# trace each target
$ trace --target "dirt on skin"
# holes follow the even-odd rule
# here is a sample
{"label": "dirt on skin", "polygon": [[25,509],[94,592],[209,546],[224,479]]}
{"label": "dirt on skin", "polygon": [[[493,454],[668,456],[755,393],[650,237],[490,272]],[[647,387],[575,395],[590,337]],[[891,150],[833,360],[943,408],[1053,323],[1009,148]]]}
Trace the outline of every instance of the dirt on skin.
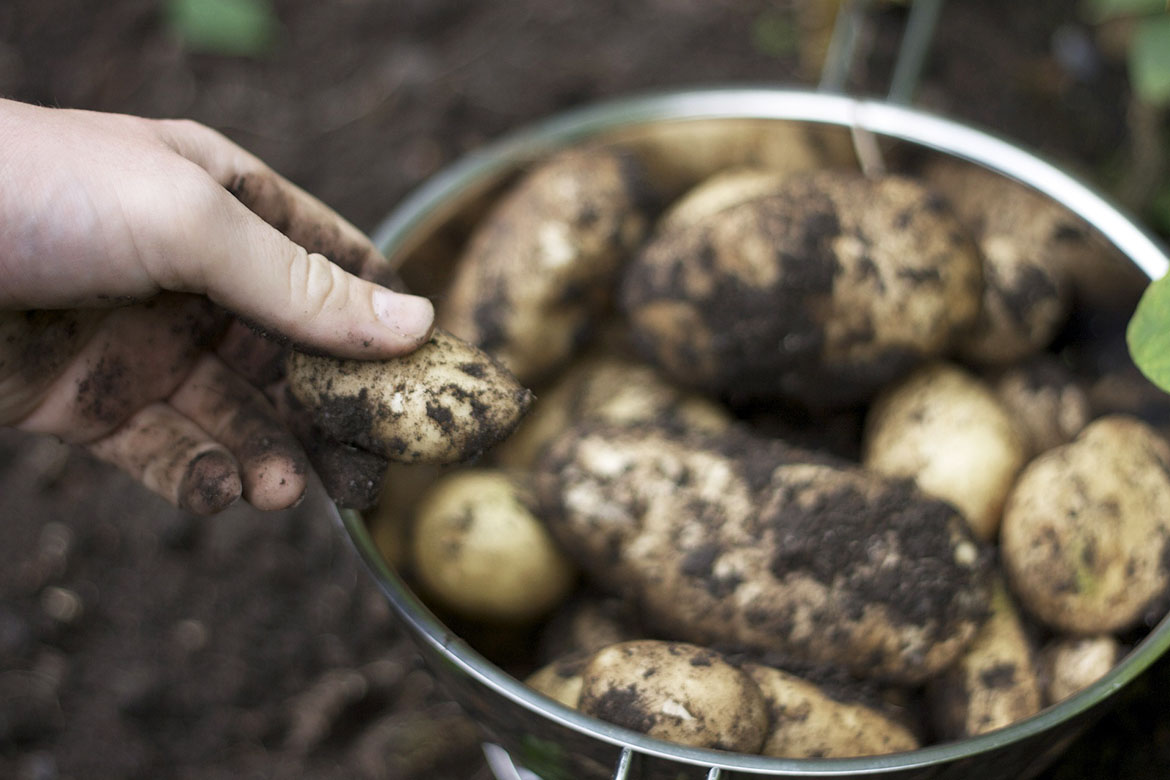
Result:
{"label": "dirt on skin", "polygon": [[[0,435],[0,776],[16,778],[358,778],[488,780],[475,733],[429,676],[369,580],[322,519],[291,512],[259,514],[240,507],[205,521],[172,509],[115,471],[44,440],[5,432]],[[157,0],[78,3],[71,0],[8,0],[0,5],[0,95],[44,104],[196,119],[222,131],[366,230],[372,230],[404,195],[449,161],[513,127],[595,99],[670,86],[740,82],[813,84],[794,50],[773,52],[757,42],[772,13],[784,17],[796,3],[748,0],[715,3],[630,0],[569,3],[436,0],[322,2],[273,0],[282,25],[280,44],[270,55],[254,59],[189,53],[163,25]],[[1096,51],[1075,0],[946,3],[918,101],[941,113],[979,123],[1092,177],[1127,147],[1125,67]],[[1162,778],[1170,761],[1170,717],[1162,695],[1170,680],[1169,659],[1129,687],[1110,716],[1076,743],[1043,779]],[[849,80],[854,91],[882,94],[905,16],[894,4],[874,16],[868,61]],[[1082,59],[1069,63],[1058,42],[1089,42]]]}

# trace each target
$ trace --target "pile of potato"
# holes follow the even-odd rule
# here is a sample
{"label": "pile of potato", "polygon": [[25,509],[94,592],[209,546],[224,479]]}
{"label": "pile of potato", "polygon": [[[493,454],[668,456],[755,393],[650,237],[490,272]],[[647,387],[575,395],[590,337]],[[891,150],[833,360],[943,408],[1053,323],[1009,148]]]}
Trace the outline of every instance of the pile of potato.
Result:
{"label": "pile of potato", "polygon": [[[565,705],[646,734],[694,746],[786,757],[840,757],[895,752],[990,731],[1034,714],[1102,677],[1164,610],[1170,590],[1170,448],[1160,432],[1132,414],[1151,398],[1135,379],[1068,334],[1097,294],[1094,274],[1108,252],[1078,218],[1020,186],[966,164],[931,157],[906,174],[865,177],[828,143],[780,147],[759,133],[724,146],[727,154],[681,154],[673,168],[654,144],[610,144],[568,149],[524,173],[474,227],[445,294],[436,297],[440,327],[488,353],[538,397],[517,431],[470,466],[396,467],[368,520],[388,559],[405,569],[441,615],[504,632],[519,626],[541,635],[519,669],[532,687]],[[515,407],[522,393],[509,384],[499,396]]]}

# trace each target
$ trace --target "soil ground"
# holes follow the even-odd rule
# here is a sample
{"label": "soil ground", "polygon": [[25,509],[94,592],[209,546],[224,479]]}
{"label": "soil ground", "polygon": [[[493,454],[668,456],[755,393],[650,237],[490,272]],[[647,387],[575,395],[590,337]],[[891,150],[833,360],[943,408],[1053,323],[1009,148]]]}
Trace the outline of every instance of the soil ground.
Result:
{"label": "soil ground", "polygon": [[[202,521],[170,508],[116,472],[51,441],[0,433],[0,778],[374,777],[485,780],[476,730],[433,683],[346,545],[318,518],[294,511],[261,515],[241,507]],[[8,0],[0,6],[0,95],[54,105],[196,119],[221,130],[365,229],[372,229],[407,192],[448,161],[519,124],[592,100],[665,86],[730,83],[813,83],[790,33],[799,3],[762,0],[602,0],[587,2],[460,0],[345,1],[274,0],[283,30],[273,53],[257,59],[193,54],[161,23],[159,0]],[[1128,146],[1127,93],[1121,68],[1100,56],[1071,1],[948,3],[919,99],[933,108],[996,130],[1097,180],[1109,175]],[[1170,763],[1170,712],[1164,706],[1170,659],[1126,692],[1118,708],[1049,771],[1047,778],[1162,777]],[[849,83],[856,92],[876,92],[886,80],[903,12],[892,8],[874,13],[864,61]]]}

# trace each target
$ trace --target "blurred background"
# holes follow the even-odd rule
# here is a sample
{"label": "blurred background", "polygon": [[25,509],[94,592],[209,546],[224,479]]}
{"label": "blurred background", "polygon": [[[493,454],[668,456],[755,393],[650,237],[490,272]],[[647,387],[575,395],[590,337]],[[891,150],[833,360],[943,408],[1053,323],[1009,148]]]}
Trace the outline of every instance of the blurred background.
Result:
{"label": "blurred background", "polygon": [[[475,729],[434,685],[345,545],[321,519],[294,511],[263,515],[242,509],[199,521],[169,508],[119,474],[52,442],[0,431],[0,778],[368,777],[488,780]],[[195,119],[220,130],[369,231],[412,189],[448,162],[519,125],[591,101],[668,86],[738,83],[816,85],[840,0],[339,0],[5,0],[0,6],[0,95],[39,104]],[[984,0],[944,3],[914,102],[988,129],[1054,160],[1106,191],[1156,231],[1170,233],[1170,147],[1165,108],[1170,102],[1170,20],[1163,0]],[[1170,710],[1164,706],[1170,659],[1133,686],[1116,710],[1079,741],[1045,778],[1163,777],[1170,766]],[[852,94],[884,95],[905,24],[906,3],[866,2],[857,56],[844,82]]]}

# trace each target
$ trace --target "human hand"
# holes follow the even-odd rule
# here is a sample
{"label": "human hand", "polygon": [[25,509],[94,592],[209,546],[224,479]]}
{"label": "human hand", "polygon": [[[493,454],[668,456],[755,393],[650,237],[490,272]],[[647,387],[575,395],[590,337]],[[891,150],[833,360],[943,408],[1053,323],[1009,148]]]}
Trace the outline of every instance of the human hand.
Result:
{"label": "human hand", "polygon": [[305,490],[307,471],[303,450],[261,390],[278,388],[284,342],[342,357],[381,359],[409,352],[429,338],[434,312],[428,300],[395,292],[359,277],[394,284],[387,262],[359,230],[218,133],[196,123],[37,107],[0,99],[0,424],[57,436],[114,463],[173,502],[197,513],[217,512],[241,496],[262,510],[294,504]]}

